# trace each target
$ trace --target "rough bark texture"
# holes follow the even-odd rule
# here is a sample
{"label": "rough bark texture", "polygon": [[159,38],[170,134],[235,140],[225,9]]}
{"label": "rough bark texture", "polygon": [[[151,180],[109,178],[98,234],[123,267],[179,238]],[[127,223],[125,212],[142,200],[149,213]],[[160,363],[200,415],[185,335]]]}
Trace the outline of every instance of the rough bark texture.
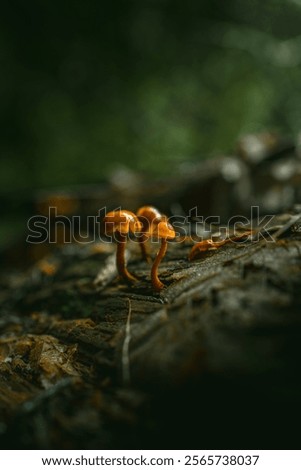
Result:
{"label": "rough bark texture", "polygon": [[[205,253],[198,261],[190,262],[186,259],[192,242],[170,244],[167,256],[160,266],[160,276],[167,286],[159,295],[152,292],[149,276],[150,267],[140,259],[137,244],[130,244],[129,265],[140,281],[132,287],[122,284],[116,277],[114,247],[106,244],[63,247],[25,272],[6,274],[1,279],[1,297],[2,303],[0,353],[0,384],[1,440],[4,448],[196,448],[257,447],[297,445],[297,437],[291,429],[292,418],[299,409],[301,388],[299,382],[300,367],[301,245],[299,233],[288,228],[275,243],[228,244],[217,250]],[[291,216],[280,216],[280,223],[285,225]]]}
{"label": "rough bark texture", "polygon": [[[193,242],[170,243],[167,255],[160,265],[159,274],[166,287],[161,293],[153,293],[150,281],[150,266],[142,260],[137,243],[128,243],[127,255],[129,270],[140,280],[131,287],[119,281],[115,265],[115,246],[105,243],[69,244],[51,251],[46,245],[27,246],[25,251],[17,247],[6,251],[0,282],[1,315],[0,320],[0,439],[2,448],[112,449],[117,448],[299,448],[299,437],[293,425],[300,413],[301,257],[300,207],[295,206],[295,213],[283,213],[273,220],[275,242],[229,243],[213,251],[207,251],[197,260],[188,262],[188,254]],[[248,147],[241,142],[240,157],[222,158],[182,170],[182,174],[160,183],[130,182],[119,188],[111,186],[76,201],[73,196],[46,197],[38,206],[38,213],[47,214],[49,206],[56,205],[59,214],[94,214],[107,203],[110,210],[121,205],[131,211],[150,201],[167,213],[186,213],[196,205],[201,215],[221,215],[223,219],[238,213],[248,216],[251,204],[259,205],[262,213],[268,213],[272,205],[278,214],[300,201],[300,162],[294,146],[275,140],[254,164]],[[24,260],[30,253],[36,264],[17,269],[16,257]],[[151,249],[153,259],[159,246],[154,244]]]}

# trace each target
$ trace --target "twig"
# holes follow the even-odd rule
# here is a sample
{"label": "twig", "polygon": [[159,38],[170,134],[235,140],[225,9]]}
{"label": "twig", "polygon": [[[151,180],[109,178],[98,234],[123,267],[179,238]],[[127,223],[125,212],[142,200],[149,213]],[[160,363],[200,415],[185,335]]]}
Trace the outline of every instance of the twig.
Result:
{"label": "twig", "polygon": [[273,235],[276,239],[278,238],[288,230],[296,223],[300,221],[301,215],[299,214],[292,216],[288,222],[284,225]]}
{"label": "twig", "polygon": [[128,300],[128,313],[126,325],[125,330],[125,336],[123,345],[122,350],[122,370],[123,380],[124,384],[129,385],[130,381],[130,366],[129,349],[129,345],[131,338],[130,322],[131,320],[131,302],[129,298]]}

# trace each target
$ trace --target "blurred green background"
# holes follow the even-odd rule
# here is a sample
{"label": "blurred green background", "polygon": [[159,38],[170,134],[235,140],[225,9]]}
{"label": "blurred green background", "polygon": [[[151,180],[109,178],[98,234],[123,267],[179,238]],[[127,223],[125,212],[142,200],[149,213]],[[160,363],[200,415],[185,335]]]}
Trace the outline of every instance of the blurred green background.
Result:
{"label": "blurred green background", "polygon": [[84,1],[30,0],[26,2],[9,1],[2,4],[0,19],[0,90],[1,100],[0,153],[1,157],[0,192],[6,202],[18,195],[27,197],[36,189],[100,182],[120,164],[148,172],[167,173],[182,161],[200,159],[214,154],[233,150],[237,139],[241,134],[269,129],[278,131],[294,138],[301,127],[301,0],[186,0],[143,0]]}
{"label": "blurred green background", "polygon": [[123,163],[134,168],[153,171],[170,171],[170,165],[183,160],[200,158],[217,152],[231,150],[239,134],[266,129],[278,129],[287,134],[295,134],[301,127],[301,0],[247,0],[189,0],[185,2],[176,0],[114,0],[110,2],[95,0],[72,2],[31,0],[27,2],[6,2],[0,15],[1,99],[1,190],[15,190],[84,183],[97,182],[118,164]]}

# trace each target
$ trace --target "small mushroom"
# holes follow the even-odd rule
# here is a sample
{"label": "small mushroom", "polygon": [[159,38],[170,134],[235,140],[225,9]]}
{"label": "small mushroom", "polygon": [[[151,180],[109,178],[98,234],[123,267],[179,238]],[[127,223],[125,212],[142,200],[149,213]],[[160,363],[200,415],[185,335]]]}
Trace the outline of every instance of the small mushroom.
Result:
{"label": "small mushroom", "polygon": [[212,239],[209,239],[199,242],[193,246],[189,254],[189,261],[191,261],[201,256],[201,253],[206,252],[211,250],[215,250],[227,243],[227,239],[219,241],[213,241]]}
{"label": "small mushroom", "polygon": [[226,244],[231,242],[233,243],[241,241],[248,241],[253,232],[250,229],[238,235],[232,235],[222,240],[215,241],[211,239],[207,239],[199,242],[194,245],[191,250],[189,254],[189,261],[196,259],[201,257],[204,252],[215,250]]}
{"label": "small mushroom", "polygon": [[158,276],[158,267],[161,261],[164,257],[166,253],[167,247],[167,240],[175,238],[176,234],[172,226],[168,222],[167,220],[161,220],[155,228],[152,234],[161,240],[161,246],[158,252],[152,267],[151,272],[151,279],[154,290],[159,291],[164,288],[164,284],[160,280]]}
{"label": "small mushroom", "polygon": [[141,251],[142,258],[148,262],[150,262],[151,258],[148,252],[147,253],[146,243],[149,237],[152,236],[154,230],[160,221],[165,220],[166,216],[162,215],[159,210],[152,206],[144,206],[140,207],[136,213],[138,220],[142,223],[142,227],[141,234],[138,239]]}
{"label": "small mushroom", "polygon": [[132,282],[138,280],[132,275],[131,275],[127,269],[125,259],[125,247],[128,233],[131,232],[133,233],[141,231],[142,225],[134,213],[126,210],[117,210],[107,213],[103,220],[106,235],[113,236],[117,242],[116,261],[116,266],[120,277],[128,282]]}

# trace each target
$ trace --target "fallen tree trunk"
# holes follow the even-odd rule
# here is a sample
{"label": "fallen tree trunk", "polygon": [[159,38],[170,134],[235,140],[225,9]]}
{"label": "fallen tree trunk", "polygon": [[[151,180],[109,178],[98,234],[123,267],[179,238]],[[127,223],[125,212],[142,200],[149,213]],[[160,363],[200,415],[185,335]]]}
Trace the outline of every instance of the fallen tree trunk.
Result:
{"label": "fallen tree trunk", "polygon": [[298,438],[292,426],[292,418],[299,410],[301,388],[299,383],[301,282],[301,245],[300,232],[292,230],[291,215],[279,216],[279,224],[285,228],[273,244],[263,240],[256,243],[227,244],[214,251],[208,251],[199,259],[189,263],[188,254],[193,242],[171,243],[166,258],[160,266],[160,277],[168,286],[160,293],[153,293],[150,281],[150,267],[140,259],[139,251],[135,245],[130,246],[129,267],[140,280],[133,286],[124,285],[116,275],[114,247],[106,244],[73,245],[60,248],[28,270],[2,274],[0,295],[2,300],[0,355],[0,432],[2,448],[52,449],[149,448],[292,448],[298,445]]}

